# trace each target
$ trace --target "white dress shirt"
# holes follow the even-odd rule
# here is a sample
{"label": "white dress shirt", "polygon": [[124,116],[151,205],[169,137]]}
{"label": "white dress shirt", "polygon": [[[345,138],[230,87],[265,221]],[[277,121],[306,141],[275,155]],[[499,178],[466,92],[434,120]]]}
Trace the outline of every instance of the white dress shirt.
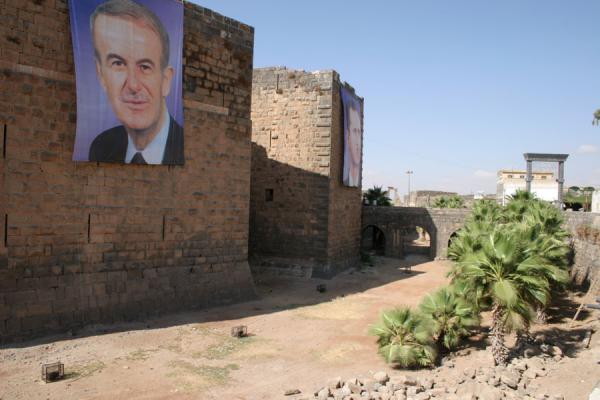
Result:
{"label": "white dress shirt", "polygon": [[141,150],[136,149],[135,143],[128,134],[128,145],[125,159],[125,163],[129,164],[136,153],[140,152],[147,164],[162,164],[164,153],[169,132],[170,122],[170,116],[166,107],[165,107],[162,126],[156,137],[147,145],[145,149]]}

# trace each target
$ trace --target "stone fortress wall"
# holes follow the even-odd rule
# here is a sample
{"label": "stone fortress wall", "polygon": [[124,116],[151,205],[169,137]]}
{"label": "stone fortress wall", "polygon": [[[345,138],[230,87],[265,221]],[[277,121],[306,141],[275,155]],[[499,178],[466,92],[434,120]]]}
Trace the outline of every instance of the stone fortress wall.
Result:
{"label": "stone fortress wall", "polygon": [[[400,258],[405,257],[403,244],[405,235],[414,234],[415,227],[422,227],[430,235],[431,243],[429,255],[431,259],[446,259],[448,246],[453,234],[461,228],[470,213],[468,209],[442,209],[415,207],[384,207],[364,206],[362,213],[362,228],[363,232],[370,227],[376,227],[381,230],[385,238],[385,256]],[[600,214],[596,213],[570,212],[564,212],[565,228],[571,235],[573,254],[571,273],[573,280],[578,283],[600,279]]]}
{"label": "stone fortress wall", "polygon": [[[460,228],[468,211],[391,207],[361,207],[361,189],[342,186],[343,122],[340,88],[346,85],[335,71],[307,72],[277,68],[253,69],[253,28],[198,6],[185,2],[184,45],[185,166],[139,166],[72,162],[76,115],[75,82],[67,0],[4,1],[0,2],[0,200],[0,343],[65,330],[91,323],[138,319],[153,314],[240,301],[256,295],[248,262],[248,253],[259,268],[297,272],[305,276],[329,277],[346,268],[359,265],[361,231],[368,226],[378,226],[386,235],[386,256],[403,257],[403,236],[423,226],[431,237],[431,257],[444,258],[451,235]],[[600,271],[600,234],[599,214],[566,213],[567,225],[574,237],[575,257],[573,271],[576,280],[595,279]]]}
{"label": "stone fortress wall", "polygon": [[361,189],[342,186],[343,153],[343,114],[340,94],[341,80],[335,71],[308,72],[289,70],[285,68],[266,68],[254,70],[252,108],[253,134],[251,215],[250,220],[250,254],[256,265],[294,270],[305,276],[332,276],[340,270],[359,263],[361,201]]}
{"label": "stone fortress wall", "polygon": [[92,322],[110,322],[162,312],[239,301],[254,296],[254,287],[247,260],[250,189],[251,129],[250,117],[254,28],[189,3],[185,2],[184,42],[185,166],[138,166],[72,162],[76,116],[76,94],[67,0],[22,1],[10,0],[0,2],[0,182],[0,341],[64,330]]}

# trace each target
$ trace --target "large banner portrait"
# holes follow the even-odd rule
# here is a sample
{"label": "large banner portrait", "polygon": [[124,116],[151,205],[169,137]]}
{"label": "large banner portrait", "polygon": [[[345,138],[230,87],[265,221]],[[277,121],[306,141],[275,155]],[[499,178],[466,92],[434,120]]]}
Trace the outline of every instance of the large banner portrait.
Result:
{"label": "large banner portrait", "polygon": [[354,94],[344,87],[341,87],[341,97],[343,106],[344,132],[344,147],[343,170],[343,185],[351,187],[361,187],[362,137],[363,130],[362,127],[362,106],[361,102]]}
{"label": "large banner portrait", "polygon": [[77,107],[77,126],[73,160],[116,163],[182,165],[184,161],[182,77],[183,17],[183,3],[179,0],[69,0],[70,16],[76,75]]}

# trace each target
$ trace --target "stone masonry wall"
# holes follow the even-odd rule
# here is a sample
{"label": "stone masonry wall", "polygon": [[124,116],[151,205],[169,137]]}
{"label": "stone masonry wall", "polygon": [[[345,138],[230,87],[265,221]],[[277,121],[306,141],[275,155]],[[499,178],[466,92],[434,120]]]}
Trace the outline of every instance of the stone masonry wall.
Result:
{"label": "stone masonry wall", "polygon": [[[269,256],[283,256],[289,258],[305,259],[318,263],[327,263],[328,184],[331,118],[330,108],[322,118],[319,114],[319,103],[331,105],[331,73],[312,74],[284,69],[256,69],[254,73],[252,111],[253,135],[251,229],[251,253]],[[272,202],[266,198],[266,190],[273,190]]]}
{"label": "stone masonry wall", "polygon": [[[328,235],[329,240],[328,253],[330,261],[330,269],[329,274],[334,274],[349,267],[359,266],[360,254],[361,223],[362,203],[362,193],[360,189],[343,186],[344,125],[343,114],[343,106],[340,91],[342,85],[354,93],[354,89],[347,84],[340,82],[339,75],[335,74],[333,80],[331,146],[331,168],[329,184],[330,193]],[[361,103],[362,114],[361,119],[364,123],[364,99]]]}
{"label": "stone masonry wall", "polygon": [[185,166],[139,166],[72,162],[76,115],[76,96],[67,0],[7,1],[0,1],[0,128],[6,127],[6,154],[0,161],[1,216],[7,234],[0,244],[0,342],[81,326],[91,322],[109,322],[162,312],[239,301],[255,295],[247,259],[251,141],[250,109],[253,53],[253,28],[189,3],[185,3],[184,42]]}
{"label": "stone masonry wall", "polygon": [[574,252],[574,257],[571,272],[574,282],[581,283],[586,280],[591,281],[600,279],[600,214],[596,213],[568,212],[564,214],[566,218],[566,226],[571,233]]}
{"label": "stone masonry wall", "polygon": [[[448,243],[453,234],[463,226],[466,219],[471,211],[466,209],[438,209],[414,207],[383,207],[363,206],[362,228],[365,229],[370,226],[375,226],[382,230],[385,237],[385,255],[392,257],[403,257],[402,245],[404,236],[409,232],[413,233],[415,226],[423,227],[431,236],[431,258],[446,259]],[[578,283],[600,279],[600,214],[596,213],[570,212],[564,212],[565,228],[571,235],[571,239],[574,252],[571,268],[571,274],[574,281]]]}
{"label": "stone masonry wall", "polygon": [[416,227],[421,227],[429,234],[431,242],[430,255],[431,259],[446,259],[448,243],[453,234],[463,226],[466,218],[471,210],[461,209],[439,209],[416,207],[395,207],[363,206],[362,228],[365,229],[370,226],[375,226],[382,230],[385,237],[385,256],[402,258],[404,254],[404,237],[408,235],[414,235]]}
{"label": "stone masonry wall", "polygon": [[250,253],[254,257],[277,259],[280,266],[303,266],[311,268],[314,276],[330,276],[342,267],[358,263],[360,232],[360,189],[341,188],[341,162],[336,152],[340,152],[340,118],[339,78],[336,72],[328,71],[311,73],[280,68],[266,68],[254,70],[252,111],[253,139]]}

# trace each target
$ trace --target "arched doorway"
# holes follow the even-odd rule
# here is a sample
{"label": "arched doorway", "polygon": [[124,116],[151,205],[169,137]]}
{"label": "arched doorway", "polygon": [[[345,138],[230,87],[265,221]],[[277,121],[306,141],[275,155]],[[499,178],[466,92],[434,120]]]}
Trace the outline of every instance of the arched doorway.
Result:
{"label": "arched doorway", "polygon": [[403,247],[405,256],[416,255],[425,256],[429,258],[432,258],[431,249],[431,235],[426,228],[419,226],[415,226],[407,231],[403,238]]}
{"label": "arched doorway", "polygon": [[370,225],[363,229],[361,239],[361,250],[370,254],[375,255],[385,255],[386,238],[384,232],[376,226]]}
{"label": "arched doorway", "polygon": [[451,234],[448,241],[447,246],[448,244],[448,248],[450,247],[452,242],[457,236],[457,232],[455,232]]}

